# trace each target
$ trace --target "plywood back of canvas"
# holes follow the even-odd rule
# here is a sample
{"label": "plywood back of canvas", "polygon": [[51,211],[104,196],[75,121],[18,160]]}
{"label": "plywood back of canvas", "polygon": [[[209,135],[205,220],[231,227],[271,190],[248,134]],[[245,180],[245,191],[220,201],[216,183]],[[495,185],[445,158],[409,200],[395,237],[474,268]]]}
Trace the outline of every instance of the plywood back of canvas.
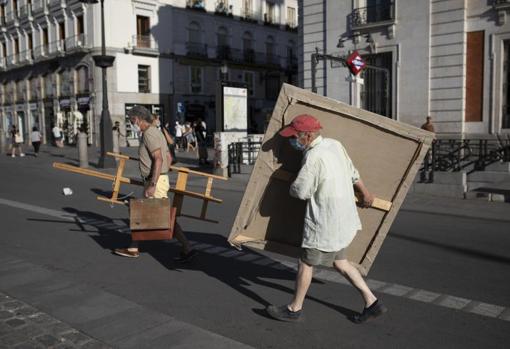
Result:
{"label": "plywood back of canvas", "polygon": [[359,209],[363,229],[357,235],[348,249],[348,257],[364,274],[368,272],[412,181],[422,159],[432,139],[432,134],[344,104],[285,84],[282,90],[276,107],[267,129],[260,152],[229,238],[230,242],[235,245],[245,244],[292,255],[298,253],[301,241],[305,208],[306,203],[289,196],[290,181],[284,181],[276,175],[279,170],[294,173],[298,172],[301,164],[302,154],[291,148],[287,140],[278,134],[282,127],[291,122],[294,117],[301,114],[310,114],[319,119],[323,127],[322,136],[339,140],[343,144],[369,190],[378,198],[393,202],[392,208],[388,212],[375,209]]}

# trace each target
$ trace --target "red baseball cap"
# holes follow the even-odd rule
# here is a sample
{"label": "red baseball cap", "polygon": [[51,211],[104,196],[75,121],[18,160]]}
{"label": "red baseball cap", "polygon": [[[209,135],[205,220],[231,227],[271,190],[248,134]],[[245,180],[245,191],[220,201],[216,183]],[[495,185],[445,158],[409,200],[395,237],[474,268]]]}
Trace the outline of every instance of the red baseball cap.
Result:
{"label": "red baseball cap", "polygon": [[296,136],[298,132],[311,132],[320,130],[322,127],[319,121],[314,117],[310,115],[306,114],[301,114],[303,115],[296,116],[289,125],[279,132],[281,136],[286,137]]}

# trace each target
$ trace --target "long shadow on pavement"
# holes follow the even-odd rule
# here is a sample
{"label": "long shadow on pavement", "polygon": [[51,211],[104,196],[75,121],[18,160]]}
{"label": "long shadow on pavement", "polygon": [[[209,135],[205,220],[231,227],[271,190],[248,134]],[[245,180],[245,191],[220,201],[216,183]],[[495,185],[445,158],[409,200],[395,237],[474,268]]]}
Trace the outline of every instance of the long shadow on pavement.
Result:
{"label": "long shadow on pavement", "polygon": [[[267,281],[267,279],[273,279],[291,281],[295,281],[295,272],[276,261],[271,261],[269,257],[252,251],[238,255],[237,258],[249,254],[254,256],[247,261],[238,260],[235,256],[230,256],[225,252],[235,251],[227,245],[225,237],[217,234],[193,232],[185,232],[188,239],[196,245],[201,244],[211,245],[210,247],[198,252],[197,256],[188,263],[177,263],[172,259],[178,255],[180,247],[177,243],[170,243],[166,241],[145,241],[140,244],[140,252],[149,254],[163,266],[170,271],[185,270],[198,270],[220,281],[245,296],[250,298],[260,304],[262,308],[251,310],[259,315],[266,316],[264,308],[271,303],[248,288],[251,284],[256,284],[281,291],[289,294],[289,301],[294,292],[293,288],[287,287],[280,284]],[[111,251],[116,248],[128,246],[131,240],[128,231],[128,219],[123,219],[124,226],[115,223],[113,219],[94,212],[82,211],[69,207],[65,207],[62,209],[74,217],[78,229],[72,231],[86,232],[91,234],[91,238],[103,248]],[[341,313],[348,319],[357,312],[310,296],[306,296],[309,300],[319,303]],[[69,225],[69,221],[30,219],[47,222],[61,222]],[[267,263],[260,266],[253,261],[267,259]],[[314,279],[314,283],[324,284],[324,282]],[[219,248],[220,252],[213,250]]]}

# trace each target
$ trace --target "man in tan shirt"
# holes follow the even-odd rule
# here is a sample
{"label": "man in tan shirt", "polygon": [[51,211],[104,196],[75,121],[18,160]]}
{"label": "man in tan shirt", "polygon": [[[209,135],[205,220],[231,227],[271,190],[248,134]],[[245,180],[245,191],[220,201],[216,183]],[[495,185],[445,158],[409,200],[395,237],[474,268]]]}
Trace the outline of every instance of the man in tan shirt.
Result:
{"label": "man in tan shirt", "polygon": [[[170,188],[168,174],[172,160],[171,154],[168,149],[166,140],[162,132],[153,126],[153,117],[149,111],[143,106],[134,106],[128,113],[131,123],[139,127],[142,133],[139,149],[139,156],[140,160],[139,165],[141,176],[144,182],[144,197],[163,198],[168,198],[168,191]],[[174,228],[174,234],[176,238],[182,245],[182,249],[179,257],[174,259],[179,262],[184,262],[189,260],[196,255],[196,251],[192,250],[179,224],[176,222]],[[134,258],[139,257],[138,243],[133,241],[128,248],[115,249],[114,253],[121,256]]]}

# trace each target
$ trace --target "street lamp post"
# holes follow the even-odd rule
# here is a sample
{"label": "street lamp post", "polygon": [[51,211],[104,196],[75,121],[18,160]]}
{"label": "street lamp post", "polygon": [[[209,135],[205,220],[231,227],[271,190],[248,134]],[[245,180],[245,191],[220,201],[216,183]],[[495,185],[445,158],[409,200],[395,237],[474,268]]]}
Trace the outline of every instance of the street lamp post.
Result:
{"label": "street lamp post", "polygon": [[[99,160],[98,167],[103,168],[112,168],[116,166],[115,158],[107,156],[107,152],[113,152],[112,122],[111,121],[108,102],[107,79],[107,68],[113,66],[113,64],[115,57],[113,56],[106,55],[105,36],[104,13],[104,0],[100,0],[101,6],[101,33],[102,37],[101,44],[101,55],[97,55],[93,56],[95,64],[102,69],[102,108],[100,124],[100,140],[101,152]],[[99,2],[99,0],[79,0],[83,3],[88,4],[95,4]]]}

